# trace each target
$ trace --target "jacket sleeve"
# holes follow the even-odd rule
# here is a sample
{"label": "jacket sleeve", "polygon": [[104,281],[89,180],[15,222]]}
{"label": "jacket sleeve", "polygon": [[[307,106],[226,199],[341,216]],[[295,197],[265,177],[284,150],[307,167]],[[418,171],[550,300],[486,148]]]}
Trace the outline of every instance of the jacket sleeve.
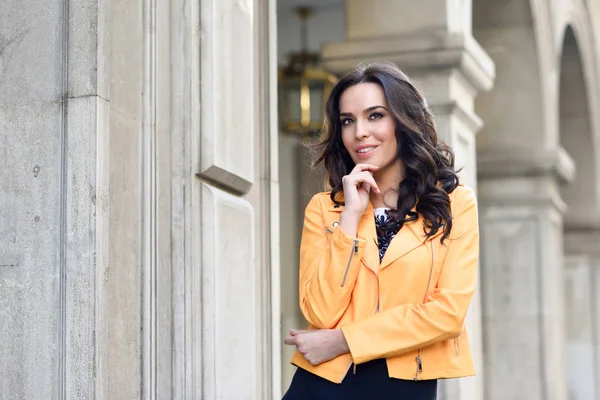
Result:
{"label": "jacket sleeve", "polygon": [[338,226],[327,226],[324,221],[322,204],[319,198],[323,195],[315,195],[306,208],[300,250],[299,283],[299,302],[301,311],[308,322],[318,328],[331,328],[335,327],[350,303],[351,296],[360,266],[360,261],[367,240],[349,236]]}
{"label": "jacket sleeve", "polygon": [[442,265],[437,285],[422,304],[403,304],[341,328],[356,365],[375,359],[400,355],[439,342],[455,338],[461,334],[464,321],[476,285],[479,248],[478,220],[475,196],[473,191],[464,187],[459,187],[453,201],[454,211],[452,232],[444,244],[448,249]]}

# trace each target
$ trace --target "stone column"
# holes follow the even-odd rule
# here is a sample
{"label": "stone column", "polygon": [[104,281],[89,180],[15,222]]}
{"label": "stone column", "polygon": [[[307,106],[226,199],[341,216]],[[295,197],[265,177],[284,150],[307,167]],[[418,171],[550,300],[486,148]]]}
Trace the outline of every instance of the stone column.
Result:
{"label": "stone column", "polygon": [[[336,73],[346,72],[362,61],[385,60],[395,62],[406,72],[423,92],[435,115],[440,137],[452,146],[456,154],[457,168],[463,168],[460,181],[476,189],[475,135],[482,125],[480,118],[474,113],[473,102],[478,93],[491,89],[495,73],[493,63],[471,35],[470,2],[463,2],[461,7],[453,1],[431,0],[426,2],[378,0],[367,2],[356,0],[346,0],[347,24],[347,42],[324,45],[323,56],[325,67]],[[467,325],[478,375],[472,378],[444,381],[440,384],[439,399],[483,399],[483,388],[480,295],[478,290],[475,295],[467,319]]]}
{"label": "stone column", "polygon": [[[54,0],[41,7],[37,4],[14,1],[3,2],[0,17],[0,159],[0,302],[0,367],[4,373],[0,375],[0,398],[56,398],[64,392],[66,360],[65,303],[66,284],[64,274],[67,264],[66,244],[67,238],[67,200],[65,138],[64,102],[67,96],[64,80],[66,67],[63,60],[68,50],[62,41],[68,32],[61,1]],[[81,256],[80,265],[91,267],[90,259]],[[80,339],[88,345],[89,331]],[[84,245],[82,254],[90,254]]]}
{"label": "stone column", "polygon": [[248,2],[205,0],[194,2],[184,1],[52,0],[37,4],[9,0],[0,6],[0,324],[0,399],[217,399],[279,399],[279,342],[277,224],[277,188],[276,113],[276,71],[274,37],[275,0]]}
{"label": "stone column", "polygon": [[562,400],[566,398],[565,381],[563,274],[563,214],[565,207],[560,195],[560,185],[572,179],[574,172],[573,162],[564,151],[537,153],[533,151],[490,153],[481,151],[478,155],[479,194],[482,235],[482,280],[486,384],[485,399],[494,400]]}
{"label": "stone column", "polygon": [[591,399],[596,399],[597,353],[594,336],[597,319],[594,313],[595,309],[596,290],[598,286],[597,272],[594,264],[590,257],[583,255],[567,255],[565,257],[564,285],[565,289],[565,307],[566,315],[565,319],[566,333],[566,370],[568,398],[576,400]]}
{"label": "stone column", "polygon": [[68,399],[139,398],[141,387],[141,269],[142,259],[140,243],[142,232],[141,210],[142,84],[142,3],[55,0],[42,3],[11,1],[2,3],[0,17],[0,127],[0,252],[0,371],[0,398],[45,398]]}
{"label": "stone column", "polygon": [[275,29],[275,1],[201,0],[199,9],[192,5],[192,15],[200,15],[199,21],[192,20],[187,31],[190,47],[183,54],[188,64],[184,71],[190,73],[191,81],[183,81],[182,89],[188,92],[191,142],[184,138],[182,150],[191,149],[191,164],[196,177],[191,182],[192,215],[189,219],[192,231],[193,263],[185,267],[193,280],[186,293],[193,299],[193,312],[188,321],[192,336],[192,368],[199,374],[194,382],[193,398],[254,399],[279,398],[280,386],[279,278],[278,219],[277,137],[276,106],[276,48],[271,38]]}
{"label": "stone column", "polygon": [[565,234],[565,300],[566,316],[565,320],[566,328],[566,370],[568,398],[577,400],[590,399],[598,399],[600,395],[599,385],[600,379],[600,298],[597,292],[600,285],[600,250],[598,246],[600,242],[600,230],[572,231],[568,230]]}

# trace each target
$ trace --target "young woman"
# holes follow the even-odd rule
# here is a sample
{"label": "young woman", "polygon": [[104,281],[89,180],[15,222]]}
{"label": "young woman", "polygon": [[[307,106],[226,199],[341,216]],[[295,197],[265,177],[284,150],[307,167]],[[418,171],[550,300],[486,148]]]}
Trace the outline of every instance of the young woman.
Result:
{"label": "young woman", "polygon": [[462,377],[475,374],[464,323],[475,285],[478,260],[478,227],[476,203],[472,190],[460,184],[455,170],[452,150],[438,139],[433,117],[423,97],[404,73],[391,63],[375,63],[360,67],[337,82],[326,104],[326,117],[323,134],[317,148],[321,151],[315,164],[324,164],[331,191],[315,195],[306,208],[300,255],[300,305],[303,315],[310,322],[309,330],[291,330],[284,343],[298,347],[291,363],[299,367],[284,399],[391,399],[430,400],[436,398],[437,379]]}

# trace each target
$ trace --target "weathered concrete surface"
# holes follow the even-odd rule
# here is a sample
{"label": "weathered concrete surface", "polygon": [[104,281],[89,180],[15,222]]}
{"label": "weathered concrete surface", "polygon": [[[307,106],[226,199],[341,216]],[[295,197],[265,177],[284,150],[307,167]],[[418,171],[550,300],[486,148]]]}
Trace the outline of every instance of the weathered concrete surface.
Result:
{"label": "weathered concrete surface", "polygon": [[0,399],[25,398],[55,398],[59,388],[59,363],[61,351],[61,290],[60,265],[65,256],[61,251],[61,198],[66,189],[61,179],[62,168],[61,155],[63,144],[62,99],[62,2],[55,0],[40,2],[27,2],[3,0],[0,16],[0,328]]}

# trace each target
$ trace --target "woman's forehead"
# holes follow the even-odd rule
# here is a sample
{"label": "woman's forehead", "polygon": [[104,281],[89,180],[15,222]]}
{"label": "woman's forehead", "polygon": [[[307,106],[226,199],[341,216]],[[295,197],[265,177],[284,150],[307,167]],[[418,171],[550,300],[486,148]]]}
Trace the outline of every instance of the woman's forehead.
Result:
{"label": "woman's forehead", "polygon": [[368,82],[364,82],[350,87],[345,90],[340,97],[340,112],[359,112],[376,105],[386,106],[385,96],[383,90],[378,84]]}

